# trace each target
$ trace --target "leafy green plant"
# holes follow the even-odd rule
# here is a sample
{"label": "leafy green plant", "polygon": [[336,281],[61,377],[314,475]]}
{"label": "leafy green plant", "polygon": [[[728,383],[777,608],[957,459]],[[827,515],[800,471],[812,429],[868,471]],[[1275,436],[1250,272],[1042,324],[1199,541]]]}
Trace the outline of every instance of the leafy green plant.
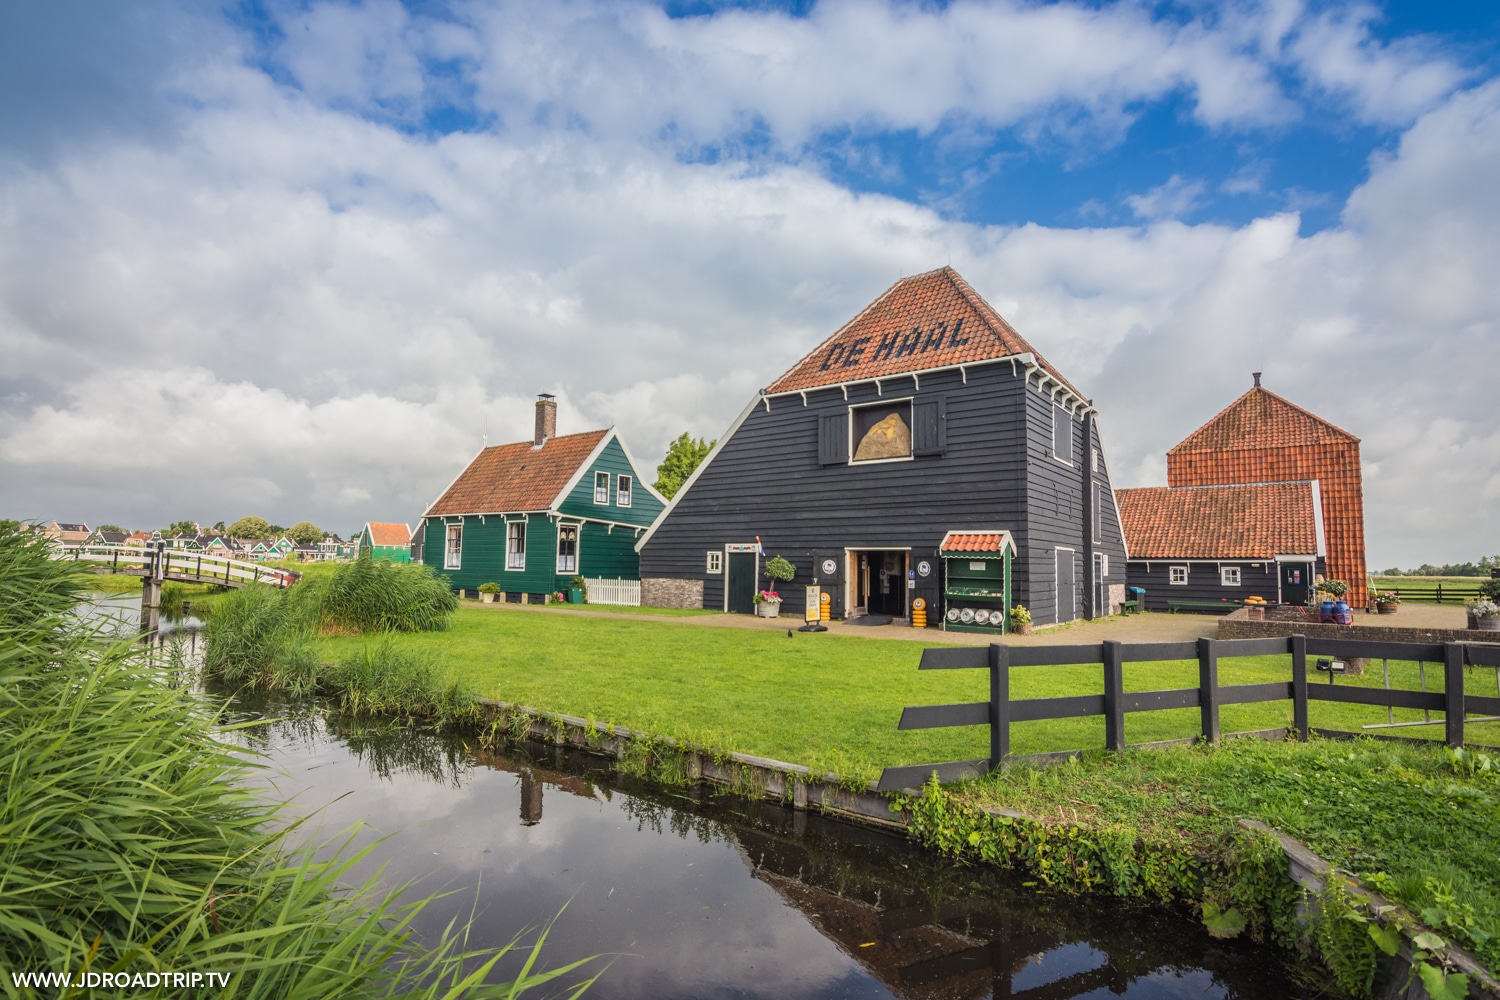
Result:
{"label": "leafy green plant", "polygon": [[1330,595],[1335,599],[1340,599],[1345,597],[1349,591],[1349,585],[1345,581],[1333,579],[1322,581],[1316,585],[1316,590]]}
{"label": "leafy green plant", "polygon": [[766,562],[763,568],[763,573],[769,580],[774,581],[788,582],[794,578],[796,574],[795,565],[778,554]]}
{"label": "leafy green plant", "polygon": [[477,588],[479,593],[484,594],[498,594],[502,592],[502,589],[498,583],[491,582],[487,582],[482,584]]}
{"label": "leafy green plant", "polygon": [[1011,625],[1032,624],[1032,619],[1030,612],[1022,605],[1018,604],[1011,608],[1009,615]]}
{"label": "leafy green plant", "polygon": [[458,601],[447,584],[428,565],[417,563],[397,563],[385,560],[375,561],[365,555],[341,567],[321,584],[317,598],[319,628],[330,633],[364,633],[380,631],[414,632],[444,630],[450,616],[458,607]]}

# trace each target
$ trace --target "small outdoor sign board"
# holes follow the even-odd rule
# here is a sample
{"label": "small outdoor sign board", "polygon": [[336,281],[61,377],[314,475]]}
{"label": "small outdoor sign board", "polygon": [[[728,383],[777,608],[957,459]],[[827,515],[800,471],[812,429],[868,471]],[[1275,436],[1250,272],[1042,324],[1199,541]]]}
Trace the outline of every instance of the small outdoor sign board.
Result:
{"label": "small outdoor sign board", "polygon": [[817,586],[806,586],[805,621],[813,623],[819,622],[821,618],[821,588]]}

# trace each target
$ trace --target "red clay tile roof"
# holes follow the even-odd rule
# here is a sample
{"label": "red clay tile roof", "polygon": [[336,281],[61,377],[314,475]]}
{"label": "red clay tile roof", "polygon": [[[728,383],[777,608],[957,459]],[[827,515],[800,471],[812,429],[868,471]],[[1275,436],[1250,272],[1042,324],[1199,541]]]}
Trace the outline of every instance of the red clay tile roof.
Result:
{"label": "red clay tile roof", "polygon": [[411,539],[410,531],[407,525],[398,523],[386,523],[368,522],[367,526],[370,531],[373,545],[389,547],[405,547],[410,545]]}
{"label": "red clay tile roof", "polygon": [[948,531],[940,545],[940,552],[1000,552],[1007,548],[1014,551],[1015,545],[1009,533],[1004,531],[992,532],[968,532]]}
{"label": "red clay tile roof", "polygon": [[1169,451],[1168,455],[1196,451],[1222,451],[1238,449],[1324,444],[1335,442],[1358,442],[1358,438],[1302,408],[1267,390],[1257,386],[1243,395]]}
{"label": "red clay tile roof", "polygon": [[767,388],[768,393],[802,390],[877,377],[908,373],[1030,353],[1046,372],[1083,397],[1023,338],[950,266],[899,280],[884,293]]}
{"label": "red clay tile roof", "polygon": [[531,440],[485,448],[427,512],[425,516],[533,511],[546,510],[609,431],[599,430],[548,439],[542,448],[536,449]]}
{"label": "red clay tile roof", "polygon": [[1277,482],[1256,484],[1195,487],[1151,487],[1115,490],[1117,505],[1131,559],[1269,559],[1282,554],[1315,554],[1318,549],[1313,485],[1308,482]]}

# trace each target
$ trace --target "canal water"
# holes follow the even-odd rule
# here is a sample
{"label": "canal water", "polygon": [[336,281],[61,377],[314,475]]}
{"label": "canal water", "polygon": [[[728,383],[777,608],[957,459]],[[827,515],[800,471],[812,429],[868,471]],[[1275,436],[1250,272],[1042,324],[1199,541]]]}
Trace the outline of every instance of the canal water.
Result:
{"label": "canal water", "polygon": [[[1285,998],[1316,995],[1292,976],[1281,952],[1244,942],[1215,940],[1184,913],[1102,897],[1068,897],[1043,892],[1008,873],[950,865],[896,835],[699,787],[663,788],[616,773],[612,760],[549,745],[524,744],[491,753],[456,737],[387,724],[356,724],[325,716],[313,705],[260,698],[234,698],[232,717],[262,723],[233,737],[264,755],[257,780],[305,821],[296,835],[310,845],[342,840],[356,826],[352,847],[372,847],[356,874],[419,894],[452,893],[429,909],[415,929],[432,941],[452,918],[476,914],[470,947],[498,947],[554,918],[544,954],[544,966],[599,953],[607,967],[587,998],[709,998],[1020,998],[1054,1000],[1077,997]],[[195,652],[196,635],[186,630],[178,636]],[[496,971],[514,976],[520,958]]]}

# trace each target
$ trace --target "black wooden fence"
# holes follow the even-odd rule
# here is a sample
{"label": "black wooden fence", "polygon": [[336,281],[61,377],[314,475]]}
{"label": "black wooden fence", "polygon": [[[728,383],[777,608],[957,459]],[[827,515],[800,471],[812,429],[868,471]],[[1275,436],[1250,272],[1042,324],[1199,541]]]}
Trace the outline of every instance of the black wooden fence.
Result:
{"label": "black wooden fence", "polygon": [[[1500,645],[1451,642],[1440,644],[1377,642],[1294,637],[1131,644],[1108,640],[1100,644],[1060,646],[1018,646],[995,644],[985,647],[925,649],[918,669],[989,669],[990,700],[982,702],[904,708],[898,729],[909,730],[979,725],[990,726],[989,758],[885,768],[877,788],[883,791],[921,786],[934,771],[943,783],[981,775],[1006,762],[1010,755],[1010,727],[1015,722],[1105,716],[1105,748],[1124,749],[1126,713],[1196,707],[1200,710],[1202,738],[1216,742],[1225,734],[1220,733],[1219,710],[1224,705],[1289,700],[1293,701],[1293,728],[1301,741],[1312,731],[1324,735],[1352,735],[1308,727],[1308,702],[1315,700],[1443,712],[1447,745],[1463,746],[1465,714],[1500,715],[1500,698],[1464,694],[1464,665],[1500,666]],[[1308,682],[1308,656],[1382,658],[1444,665],[1444,689],[1441,693]],[[1010,697],[1010,672],[1013,667],[1038,667],[1097,663],[1103,668],[1103,694],[1015,700]],[[1199,685],[1194,688],[1140,692],[1123,691],[1123,667],[1125,663],[1190,660],[1199,662]],[[1217,676],[1221,658],[1291,654],[1291,680],[1245,685],[1221,685]]]}

